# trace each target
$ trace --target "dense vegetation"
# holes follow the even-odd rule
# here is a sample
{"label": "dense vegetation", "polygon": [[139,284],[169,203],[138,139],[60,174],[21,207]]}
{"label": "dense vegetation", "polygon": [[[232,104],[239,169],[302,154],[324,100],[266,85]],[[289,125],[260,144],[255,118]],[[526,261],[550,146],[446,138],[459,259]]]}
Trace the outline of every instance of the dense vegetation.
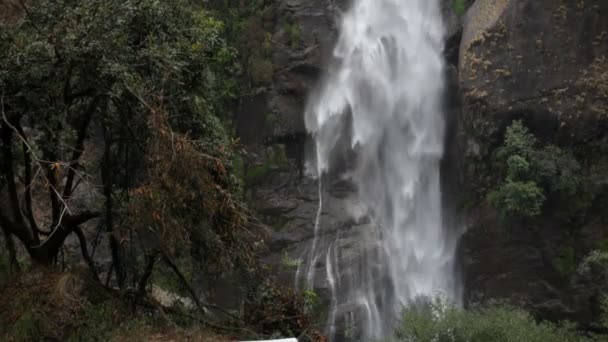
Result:
{"label": "dense vegetation", "polygon": [[573,156],[554,145],[540,146],[535,136],[531,134],[521,121],[514,121],[506,130],[503,144],[496,153],[496,158],[502,167],[506,175],[503,184],[490,194],[490,201],[505,215],[510,215],[520,217],[532,217],[540,215],[547,196],[562,198],[568,198],[574,195],[579,191],[582,181],[580,175],[581,167]]}
{"label": "dense vegetation", "polygon": [[575,342],[591,341],[591,339],[578,334],[569,325],[558,325],[546,322],[537,323],[531,315],[518,309],[504,306],[500,306],[467,310],[463,310],[440,301],[436,301],[429,304],[423,304],[417,307],[413,307],[405,311],[403,322],[395,334],[393,341],[414,342],[459,342],[520,341],[539,342],[550,341]]}
{"label": "dense vegetation", "polygon": [[400,342],[454,342],[519,341],[542,342],[546,341],[577,342],[606,341],[608,328],[608,253],[598,250],[590,253],[581,263],[576,271],[577,282],[584,286],[587,298],[596,298],[595,316],[593,320],[585,323],[585,327],[569,322],[559,322],[540,321],[521,308],[499,303],[483,306],[473,306],[465,310],[438,297],[429,302],[424,300],[404,310],[403,318],[394,335],[389,341]]}
{"label": "dense vegetation", "polygon": [[[152,321],[162,312],[171,314],[167,324],[189,325],[196,323],[239,336],[301,335],[314,336],[303,297],[277,288],[257,265],[256,246],[260,246],[260,233],[249,223],[251,215],[241,201],[241,181],[238,177],[238,142],[231,137],[231,110],[240,90],[237,84],[241,75],[238,51],[230,45],[237,33],[214,15],[214,7],[184,0],[165,2],[126,0],[40,0],[15,3],[15,16],[0,23],[0,144],[2,204],[0,220],[5,246],[0,284],[18,305],[5,305],[1,315],[0,335],[24,341],[40,338],[105,340],[131,320],[128,311],[136,311],[135,323],[156,327]],[[202,299],[214,290],[217,279],[230,274],[247,284],[240,289],[246,309],[261,314],[244,317]],[[158,308],[149,293],[157,286],[191,298],[195,311]],[[72,249],[67,243],[75,236],[86,271],[66,259]],[[109,258],[98,257],[107,243]],[[90,326],[104,327],[97,333]],[[277,300],[285,305],[272,308]],[[62,271],[73,276],[57,275]]]}

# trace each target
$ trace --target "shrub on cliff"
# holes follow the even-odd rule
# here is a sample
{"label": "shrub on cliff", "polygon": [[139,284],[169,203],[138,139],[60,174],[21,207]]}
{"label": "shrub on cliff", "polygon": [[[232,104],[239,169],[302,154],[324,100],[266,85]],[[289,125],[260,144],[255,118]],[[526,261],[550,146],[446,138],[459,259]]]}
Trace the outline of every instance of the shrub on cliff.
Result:
{"label": "shrub on cliff", "polygon": [[589,326],[603,330],[608,329],[608,253],[604,251],[596,250],[588,254],[579,265],[574,279],[577,286],[578,295],[586,299],[586,303],[594,314],[594,320],[587,323]]}
{"label": "shrub on cliff", "polygon": [[542,209],[542,205],[545,199],[542,189],[538,187],[536,183],[531,181],[524,182],[507,179],[505,183],[496,191],[492,192],[489,197],[492,204],[498,208],[504,213],[521,217],[532,217],[541,214]]}
{"label": "shrub on cliff", "polygon": [[540,215],[546,199],[550,196],[556,196],[567,197],[576,194],[581,186],[580,165],[570,154],[556,146],[552,145],[541,146],[537,139],[520,120],[514,122],[506,129],[503,145],[498,148],[496,155],[500,168],[505,176],[503,182],[489,196],[490,202],[506,216],[527,217],[532,217]]}

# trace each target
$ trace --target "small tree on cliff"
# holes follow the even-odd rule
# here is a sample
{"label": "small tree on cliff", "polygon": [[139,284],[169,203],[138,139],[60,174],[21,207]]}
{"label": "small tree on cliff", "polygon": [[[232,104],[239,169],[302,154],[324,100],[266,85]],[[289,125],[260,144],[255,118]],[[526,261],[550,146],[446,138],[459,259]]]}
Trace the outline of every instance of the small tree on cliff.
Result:
{"label": "small tree on cliff", "polygon": [[504,175],[504,180],[497,190],[491,192],[489,196],[490,202],[505,215],[520,217],[534,217],[540,215],[547,196],[560,196],[566,198],[577,193],[581,185],[580,166],[575,158],[555,145],[548,145],[541,147],[536,137],[524,126],[523,122],[518,120],[513,122],[506,130],[503,144],[497,151],[496,155]]}

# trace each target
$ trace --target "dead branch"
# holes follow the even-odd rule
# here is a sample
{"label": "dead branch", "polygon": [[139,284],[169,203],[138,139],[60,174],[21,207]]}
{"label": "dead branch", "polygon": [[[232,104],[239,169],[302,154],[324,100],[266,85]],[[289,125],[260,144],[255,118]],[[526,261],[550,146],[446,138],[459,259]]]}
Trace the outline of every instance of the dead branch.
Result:
{"label": "dead branch", "polygon": [[82,230],[79,226],[73,227],[73,232],[77,235],[80,245],[81,249],[81,253],[90,270],[93,275],[94,279],[99,283],[101,283],[101,281],[95,267],[94,261],[89,253],[86,238]]}
{"label": "dead branch", "polygon": [[22,141],[22,150],[24,162],[25,181],[25,185],[26,215],[31,226],[34,230],[40,232],[37,223],[33,214],[32,203],[32,194],[31,189],[33,184],[32,169],[32,158],[31,158],[29,145],[27,143],[27,139],[23,129],[20,123],[17,123],[16,127],[20,137]]}
{"label": "dead branch", "polygon": [[64,188],[63,197],[64,200],[68,199],[71,195],[74,189],[73,187],[74,179],[76,175],[76,171],[79,166],[79,160],[84,150],[84,144],[88,127],[94,112],[101,98],[97,97],[92,100],[90,105],[87,110],[77,131],[78,136],[69,167],[66,183]]}

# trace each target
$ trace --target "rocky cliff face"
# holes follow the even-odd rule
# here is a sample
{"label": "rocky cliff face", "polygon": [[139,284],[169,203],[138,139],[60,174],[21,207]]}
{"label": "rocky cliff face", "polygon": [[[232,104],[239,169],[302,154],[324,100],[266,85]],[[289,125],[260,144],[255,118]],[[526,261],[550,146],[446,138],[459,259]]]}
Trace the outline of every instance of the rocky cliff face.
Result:
{"label": "rocky cliff face", "polygon": [[[464,200],[473,208],[469,210],[469,229],[462,242],[464,254],[465,286],[469,302],[481,302],[491,299],[504,299],[524,305],[549,318],[582,318],[592,316],[584,292],[577,288],[574,274],[576,266],[591,249],[598,248],[601,241],[606,238],[605,202],[606,182],[599,179],[605,175],[608,152],[608,2],[602,1],[477,0],[466,15],[458,63],[462,108],[459,131],[464,178],[467,182],[469,198]],[[492,154],[501,141],[506,126],[514,119],[521,119],[542,142],[553,144],[573,153],[582,166],[583,177],[593,184],[584,190],[585,196],[565,200],[550,199],[541,218],[523,222],[503,219],[486,204],[485,196],[495,186],[496,176],[492,171]],[[560,217],[567,209],[581,205],[587,208],[566,219]]]}
{"label": "rocky cliff face", "polygon": [[[236,118],[238,134],[245,147],[245,173],[247,197],[268,232],[267,249],[264,257],[267,264],[273,266],[285,284],[296,286],[296,274],[306,251],[310,247],[314,233],[313,227],[318,205],[318,191],[316,182],[305,175],[305,169],[307,136],[303,116],[308,96],[323,73],[323,69],[330,60],[334,42],[338,33],[338,18],[347,1],[321,0],[280,0],[272,2],[275,18],[267,29],[272,41],[273,51],[269,59],[273,66],[272,82],[257,89],[254,95],[244,101]],[[353,191],[343,184],[338,184],[329,191],[327,202],[333,204],[323,214],[321,220],[336,227],[354,224],[344,209]],[[317,283],[318,291],[323,292],[327,284]]]}
{"label": "rocky cliff face", "polygon": [[[500,298],[523,305],[548,318],[579,318],[593,315],[587,304],[591,298],[578,286],[574,273],[578,262],[608,236],[605,175],[608,169],[608,3],[603,0],[476,0],[463,17],[452,14],[450,1],[445,0],[445,7],[448,30],[446,57],[450,93],[446,111],[450,125],[446,157],[443,165],[445,200],[451,207],[460,208],[468,229],[462,241],[461,253],[466,300],[469,304]],[[267,262],[277,267],[285,283],[294,283],[299,260],[310,245],[318,199],[316,182],[304,176],[306,143],[303,114],[307,97],[322,74],[337,35],[337,20],[347,1],[317,0],[277,0],[273,2],[274,16],[268,28],[273,46],[271,57],[273,68],[272,81],[245,100],[237,117],[238,132],[246,148],[246,174],[248,198],[269,232]],[[574,199],[577,203],[549,204],[541,218],[526,222],[504,219],[486,202],[487,193],[496,185],[497,177],[492,170],[492,154],[501,141],[505,127],[515,119],[521,119],[542,142],[555,144],[575,154],[592,186],[584,197]],[[343,264],[352,264],[356,257],[348,249],[366,242],[360,238],[366,224],[353,222],[347,210],[353,193],[349,185],[337,180],[330,188],[326,202],[332,204],[323,212],[322,220],[333,227],[348,227],[352,235],[344,236]],[[564,208],[584,203],[585,211],[566,221],[560,217]],[[315,285],[321,293],[326,285],[319,283]],[[326,266],[321,262],[315,266],[321,270]]]}

